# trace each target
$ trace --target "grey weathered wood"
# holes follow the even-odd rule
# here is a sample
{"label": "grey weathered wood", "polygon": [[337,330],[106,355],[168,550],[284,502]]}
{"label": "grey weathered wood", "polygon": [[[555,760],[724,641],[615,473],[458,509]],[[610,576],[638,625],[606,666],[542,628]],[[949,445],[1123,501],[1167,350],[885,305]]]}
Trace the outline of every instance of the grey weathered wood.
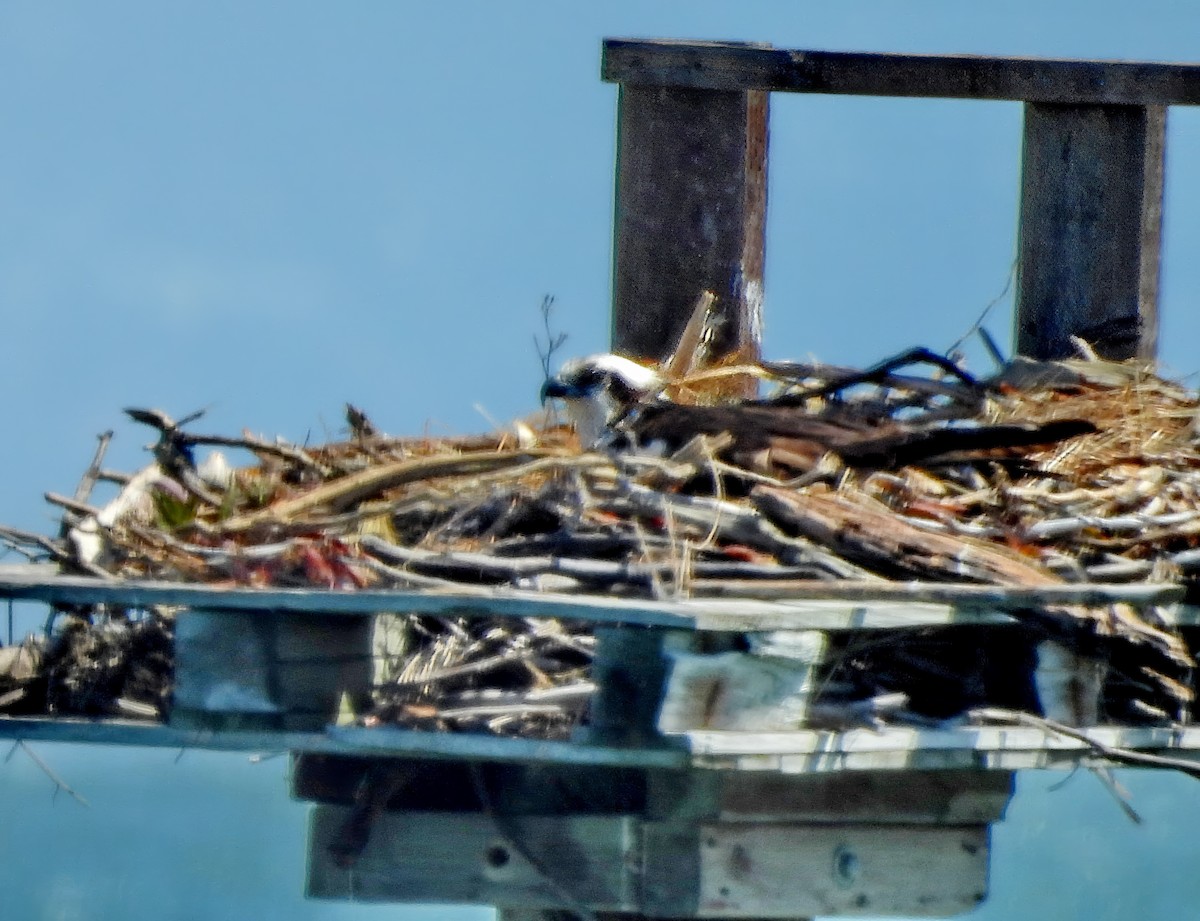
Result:
{"label": "grey weathered wood", "polygon": [[[979,770],[1075,769],[1082,758],[1097,761],[1091,748],[1078,741],[1027,728],[981,727],[934,731],[905,729],[857,730],[845,733],[801,729],[784,733],[692,732],[681,735],[685,748],[642,748],[387,728],[329,727],[325,732],[201,730],[132,721],[0,716],[0,737],[35,742],[74,743],[252,752],[306,752],[377,757],[411,757],[533,763],[547,763],[674,770],[695,766],[709,769],[797,773],[844,771],[942,770],[952,768]],[[1200,727],[1158,728],[1092,727],[1087,735],[1107,744],[1200,762]]]}
{"label": "grey weathered wood", "polygon": [[677,826],[641,822],[634,816],[550,816],[497,818],[481,813],[388,812],[377,818],[366,848],[351,868],[337,866],[329,851],[349,813],[345,807],[319,806],[311,821],[307,895],[317,898],[440,903],[486,903],[504,907],[633,912],[654,917],[724,917],[795,918],[806,915],[875,912],[916,916],[945,915],[969,909],[985,895],[988,850],[986,826],[900,826],[736,823]]}
{"label": "grey weathered wood", "polygon": [[957,55],[917,55],[775,49],[771,47],[701,42],[606,39],[603,48],[602,76],[606,80],[632,86],[668,86],[727,91],[767,90],[831,94],[1017,100],[1052,103],[1128,104],[1143,105],[1200,104],[1200,65],[1112,61],[1068,60]]}
{"label": "grey weathered wood", "polygon": [[218,613],[200,609],[185,609],[176,616],[175,685],[171,722],[178,725],[220,727],[257,725],[284,730],[318,730],[334,721],[343,695],[358,709],[371,688],[370,621],[322,615],[298,618],[272,611],[226,611]]}
{"label": "grey weathered wood", "polygon": [[731,822],[780,822],[965,825],[990,823],[1001,819],[1014,790],[1012,774],[969,770],[912,771],[905,784],[899,784],[893,771],[857,771],[842,773],[780,774],[757,771],[729,772],[723,771],[649,772],[647,787],[647,818],[678,824],[718,821]]}
{"label": "grey weathered wood", "polygon": [[1200,609],[1177,604],[1184,594],[1183,586],[1167,584],[1064,584],[1037,588],[912,582],[794,583],[786,600],[724,599],[684,599],[676,601],[646,601],[510,590],[468,588],[442,593],[393,590],[346,591],[232,588],[162,582],[107,581],[90,577],[53,575],[0,566],[0,598],[43,601],[53,604],[120,604],[134,606],[168,605],[219,611],[268,611],[365,617],[383,611],[406,611],[443,616],[544,617],[713,631],[818,630],[893,628],[902,626],[1009,623],[1002,611],[1061,604],[1102,606],[1121,601],[1138,606],[1169,606],[1161,612],[1169,624],[1200,624]]}
{"label": "grey weathered wood", "polygon": [[380,755],[426,755],[494,761],[540,761],[564,764],[677,769],[690,763],[684,748],[615,746],[580,742],[419,731],[390,728],[329,727],[327,734],[344,752]]}
{"label": "grey weathered wood", "polygon": [[801,915],[948,916],[971,910],[987,897],[988,833],[987,826],[841,826],[748,824],[701,826],[699,916],[786,917]]}
{"label": "grey weathered wood", "polygon": [[1083,337],[1103,359],[1154,358],[1156,348],[1166,110],[1162,107],[1030,104],[1025,109],[1016,329],[1016,350],[1021,354],[1041,360],[1078,356],[1070,336]]}
{"label": "grey weathered wood", "polygon": [[593,909],[631,911],[637,909],[637,819],[625,816],[506,817],[502,825],[484,813],[386,813],[377,818],[367,846],[352,868],[338,867],[328,851],[350,812],[347,807],[317,806],[312,813],[307,888],[309,897],[380,901],[487,904],[520,907],[568,907],[570,898]]}
{"label": "grey weathered wood", "polygon": [[670,657],[671,668],[656,725],[663,733],[702,729],[756,730],[761,731],[789,729],[805,724],[818,681],[816,672],[825,657],[828,635],[819,631],[788,631],[755,637],[752,653],[730,650],[717,653],[672,651]]}
{"label": "grey weathered wood", "polygon": [[741,349],[749,357],[757,357],[760,348],[762,288],[765,236],[768,98],[766,93],[632,86],[621,86],[618,105],[618,141],[614,223],[613,346],[616,351],[641,357],[660,358],[674,346],[702,291],[716,294],[716,310],[724,322],[717,330],[715,349],[719,354]]}
{"label": "grey weathered wood", "polygon": [[[1049,769],[1075,767],[1085,758],[1090,763],[1102,762],[1092,747],[1079,740],[1035,729],[990,726],[966,729],[922,730],[895,728],[828,733],[803,729],[786,733],[691,732],[686,734],[696,765],[724,770],[796,773],[819,773],[833,771],[945,770],[950,769],[995,770]],[[1200,733],[1193,729],[1094,727],[1086,731],[1087,737],[1111,746],[1155,753],[1200,762]]]}
{"label": "grey weathered wood", "polygon": [[716,798],[717,816],[724,821],[784,822],[795,821],[834,823],[980,825],[1000,820],[1013,792],[1012,774],[971,770],[912,772],[901,785],[892,772],[852,772],[848,774],[790,775],[760,773],[721,773],[722,784]]}
{"label": "grey weathered wood", "polygon": [[597,646],[592,668],[592,677],[598,688],[592,702],[587,738],[592,743],[651,746],[664,744],[657,730],[656,723],[662,702],[668,667],[663,648],[671,639],[666,631],[619,627],[602,627],[597,630]]}
{"label": "grey weathered wood", "polygon": [[258,729],[204,729],[133,721],[0,716],[0,738],[19,739],[29,742],[73,743],[244,752],[299,752],[378,757],[410,757],[515,763],[538,763],[625,768],[679,770],[688,766],[691,760],[685,748],[623,748],[579,742],[420,731],[391,728],[329,727],[323,732]]}

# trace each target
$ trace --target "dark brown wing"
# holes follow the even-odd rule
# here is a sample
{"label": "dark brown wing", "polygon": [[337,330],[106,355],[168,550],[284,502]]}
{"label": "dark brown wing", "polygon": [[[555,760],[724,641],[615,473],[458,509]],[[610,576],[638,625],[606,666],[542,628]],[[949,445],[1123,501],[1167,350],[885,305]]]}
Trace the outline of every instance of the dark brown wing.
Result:
{"label": "dark brown wing", "polygon": [[796,407],[756,403],[730,406],[699,406],[660,404],[642,406],[623,426],[638,444],[649,445],[659,441],[674,451],[697,435],[719,436],[727,433],[733,438],[725,456],[742,465],[752,467],[782,465],[798,471],[807,470],[827,452],[836,452],[848,466],[883,469],[915,464],[934,464],[980,460],[1003,452],[1051,444],[1096,430],[1091,423],[1081,420],[1062,420],[1044,423],[906,425],[886,419],[876,423],[853,417],[813,416]]}

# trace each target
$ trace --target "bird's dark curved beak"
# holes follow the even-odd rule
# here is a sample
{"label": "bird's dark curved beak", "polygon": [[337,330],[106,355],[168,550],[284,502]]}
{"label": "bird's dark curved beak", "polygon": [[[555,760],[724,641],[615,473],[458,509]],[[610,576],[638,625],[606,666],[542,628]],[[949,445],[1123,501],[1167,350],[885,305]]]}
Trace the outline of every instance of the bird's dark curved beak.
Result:
{"label": "bird's dark curved beak", "polygon": [[551,399],[558,398],[568,398],[580,396],[579,389],[563,382],[559,379],[555,378],[548,378],[543,384],[541,390],[541,401],[544,403]]}

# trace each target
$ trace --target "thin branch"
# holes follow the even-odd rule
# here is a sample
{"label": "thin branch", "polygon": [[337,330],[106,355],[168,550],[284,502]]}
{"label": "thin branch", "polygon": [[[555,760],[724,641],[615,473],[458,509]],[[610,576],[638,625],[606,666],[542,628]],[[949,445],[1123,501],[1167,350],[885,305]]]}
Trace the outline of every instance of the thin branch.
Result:
{"label": "thin branch", "polygon": [[539,356],[544,377],[548,379],[552,375],[551,364],[554,353],[564,345],[568,338],[566,333],[553,333],[551,326],[551,318],[555,299],[553,295],[545,295],[540,307],[543,329],[545,336],[545,345],[541,342],[535,333],[534,338],[534,344]]}
{"label": "thin branch", "polygon": [[[99,435],[96,450],[92,460],[78,484],[73,497],[77,503],[87,503],[96,483],[100,477],[104,458],[113,435],[113,430],[107,430]],[[60,533],[60,537],[65,537],[69,527],[64,520]]]}
{"label": "thin branch", "polygon": [[49,778],[55,784],[56,792],[63,791],[85,807],[90,806],[88,801],[68,784],[29,746],[22,740],[18,740],[16,744]]}
{"label": "thin branch", "polygon": [[1175,770],[1200,780],[1200,764],[1189,760],[1154,754],[1108,744],[1091,737],[1085,729],[1077,729],[1056,721],[1024,712],[1000,708],[986,707],[969,711],[968,716],[984,723],[1000,723],[1025,726],[1081,742],[1106,759],[1118,763],[1135,766],[1161,768]]}

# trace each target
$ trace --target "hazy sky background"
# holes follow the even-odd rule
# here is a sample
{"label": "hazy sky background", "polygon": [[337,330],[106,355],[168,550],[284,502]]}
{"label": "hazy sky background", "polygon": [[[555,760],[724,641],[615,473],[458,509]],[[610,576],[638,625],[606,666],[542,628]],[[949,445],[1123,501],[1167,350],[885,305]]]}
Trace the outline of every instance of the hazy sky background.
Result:
{"label": "hazy sky background", "polygon": [[[758,40],[796,48],[1175,60],[1200,60],[1200,6],[1192,2],[748,2],[466,3],[2,2],[0,6],[0,345],[8,398],[0,404],[0,522],[50,533],[56,525],[43,491],[71,492],[103,429],[117,432],[108,465],[129,470],[144,463],[147,435],[119,414],[124,405],[156,405],[176,415],[210,407],[198,429],[320,439],[339,434],[343,401],[354,401],[390,433],[474,431],[490,426],[474,405],[501,420],[535,409],[540,370],[532,342],[543,294],[557,297],[556,322],[575,354],[603,349],[607,336],[616,88],[598,80],[603,36]],[[945,350],[1004,288],[1014,259],[1021,113],[1017,104],[774,95],[765,314],[767,354],[864,365],[916,343]],[[304,808],[286,801],[282,758],[256,765],[239,756],[40,747],[36,750],[92,802],[87,810],[62,796],[21,751],[0,765],[0,917],[69,919],[439,917],[423,911],[303,903]],[[1132,827],[1084,772],[1053,793],[1059,775],[1026,776],[1007,822],[995,832],[994,896],[978,919],[1025,917],[1035,891],[1040,916],[1106,918],[1185,916],[1200,898],[1196,866],[1200,786],[1178,777],[1124,775],[1148,823]],[[1200,112],[1173,109],[1170,120],[1162,316],[1163,361],[1179,375],[1199,371]],[[1011,301],[995,308],[987,326],[1007,343]]]}

